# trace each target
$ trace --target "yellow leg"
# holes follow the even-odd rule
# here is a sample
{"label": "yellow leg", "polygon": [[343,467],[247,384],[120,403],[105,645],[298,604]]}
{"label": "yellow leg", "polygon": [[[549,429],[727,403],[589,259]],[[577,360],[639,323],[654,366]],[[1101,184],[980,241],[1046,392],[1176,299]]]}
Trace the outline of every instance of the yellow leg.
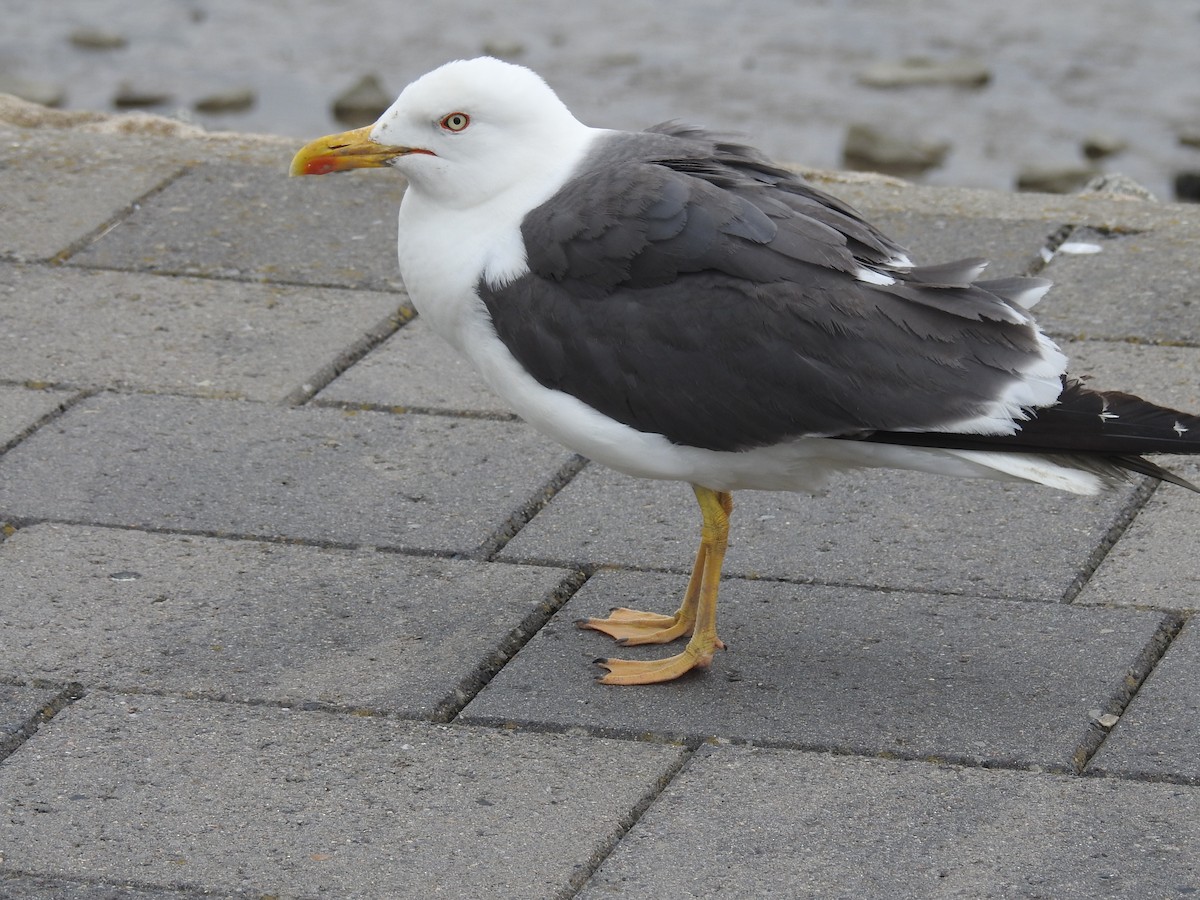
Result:
{"label": "yellow leg", "polygon": [[716,634],[716,610],[721,571],[728,540],[729,520],[732,510],[732,494],[693,485],[703,516],[702,537],[691,579],[681,607],[673,617],[636,612],[632,610],[615,610],[608,620],[584,620],[580,625],[617,636],[624,644],[662,642],[690,633],[691,637],[682,653],[659,660],[637,661],[617,659],[599,659],[596,663],[609,671],[599,681],[606,684],[648,684],[671,680],[694,668],[710,666],[715,650],[725,647]]}

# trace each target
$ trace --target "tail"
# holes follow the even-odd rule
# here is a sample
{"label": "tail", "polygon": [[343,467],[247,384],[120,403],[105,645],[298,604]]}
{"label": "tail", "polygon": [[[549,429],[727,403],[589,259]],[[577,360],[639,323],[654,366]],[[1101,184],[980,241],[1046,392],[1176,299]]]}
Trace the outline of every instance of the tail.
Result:
{"label": "tail", "polygon": [[1109,480],[1130,472],[1150,476],[1200,493],[1200,487],[1144,458],[1143,454],[1200,454],[1200,417],[1160,406],[1123,392],[1090,390],[1077,380],[1064,377],[1063,390],[1056,405],[1032,411],[1030,420],[1019,423],[1019,431],[1010,435],[982,435],[933,432],[875,432],[861,439],[868,441],[945,449],[1035,454],[1052,458],[1055,462],[1091,471]]}

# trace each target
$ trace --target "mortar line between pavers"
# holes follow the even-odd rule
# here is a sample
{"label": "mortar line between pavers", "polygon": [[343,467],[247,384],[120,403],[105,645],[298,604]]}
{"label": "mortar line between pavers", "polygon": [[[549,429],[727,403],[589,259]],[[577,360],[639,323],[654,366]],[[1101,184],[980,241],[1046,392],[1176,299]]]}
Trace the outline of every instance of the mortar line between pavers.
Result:
{"label": "mortar line between pavers", "polygon": [[29,681],[11,680],[4,678],[0,682],[12,686],[30,687],[36,689],[42,684],[47,684],[47,689],[59,689],[53,698],[25,720],[10,734],[0,741],[0,765],[36,734],[43,725],[50,721],[64,709],[84,696],[86,690],[82,684],[70,683],[60,688],[61,682],[44,682],[40,679],[33,679]]}
{"label": "mortar line between pavers", "polygon": [[394,405],[355,401],[323,399],[314,396],[306,405],[315,408],[370,412],[377,412],[387,414],[409,414],[448,418],[502,422],[507,423],[523,423],[522,419],[514,413],[486,410],[472,410],[437,407]]}
{"label": "mortar line between pavers", "polygon": [[[399,546],[383,546],[369,542],[361,543],[311,538],[199,529],[174,528],[143,523],[131,525],[104,521],[36,516],[13,516],[4,520],[19,530],[42,524],[115,530],[160,535],[207,538],[228,541],[238,541],[333,550],[355,551],[364,550],[421,558],[480,561],[460,550]],[[505,560],[494,560],[498,565],[533,565]],[[562,563],[545,568],[572,568]]]}
{"label": "mortar line between pavers", "polygon": [[49,262],[54,265],[61,265],[132,217],[144,203],[162,192],[194,168],[189,165],[183,165],[159,183],[138,195],[111,217],[83,236],[72,242],[49,258]]}
{"label": "mortar line between pavers", "polygon": [[1120,719],[1158,665],[1186,623],[1183,615],[1167,612],[1163,617],[1153,635],[1131,665],[1120,685],[1101,710],[1102,715],[1116,716],[1116,721],[1110,725],[1094,720],[1090,724],[1073,756],[1078,775],[1084,774],[1089,764],[1108,737],[1120,724]]}
{"label": "mortar line between pavers", "polygon": [[[1064,600],[1006,593],[971,592],[931,587],[886,585],[847,581],[833,581],[802,576],[754,575],[727,572],[722,577],[723,582],[743,582],[792,585],[801,587],[847,589],[881,595],[896,594],[909,594],[965,601],[983,600],[1030,604],[1061,604]],[[527,565],[551,568],[568,568],[587,565],[598,571],[616,571],[688,577],[692,570],[678,566],[655,566],[631,562],[585,561],[553,557],[526,557],[515,556],[495,561],[521,565]],[[1129,609],[1163,611],[1161,606],[1130,606]]]}
{"label": "mortar line between pavers", "polygon": [[[392,287],[372,286],[368,284],[349,285],[343,282],[327,282],[299,280],[241,274],[227,274],[195,271],[179,268],[144,268],[128,265],[124,266],[98,263],[74,263],[68,258],[65,264],[55,260],[10,258],[0,252],[0,262],[28,267],[47,266],[54,268],[66,265],[72,270],[81,271],[111,272],[169,279],[179,278],[228,283],[290,287],[319,290],[358,291],[379,294],[390,294],[399,297],[407,296],[402,290]],[[74,250],[72,255],[87,247],[83,245]]]}
{"label": "mortar line between pavers", "polygon": [[568,484],[589,465],[590,460],[578,454],[573,454],[570,458],[490,535],[478,546],[470,557],[491,562],[515,536]]}
{"label": "mortar line between pavers", "polygon": [[98,388],[56,388],[62,390],[69,390],[73,393],[69,396],[64,398],[57,407],[39,418],[16,435],[10,440],[0,445],[0,457],[11,450],[47,425],[60,417],[70,409],[84,400],[102,391]]}
{"label": "mortar line between pavers", "polygon": [[[172,900],[202,900],[215,896],[211,891],[201,886],[178,882],[173,880],[169,883],[144,881],[134,878],[122,877],[116,880],[57,872],[50,874],[44,871],[27,870],[7,863],[0,874],[61,883],[87,888],[99,888],[112,889],[110,893],[104,893],[104,897],[118,897],[125,896],[129,889],[140,890],[152,895],[168,897]],[[68,895],[54,894],[59,897]]]}
{"label": "mortar line between pavers", "polygon": [[633,829],[640,823],[646,813],[687,767],[697,754],[698,746],[686,746],[676,761],[654,782],[632,807],[628,816],[621,820],[614,831],[583,866],[572,876],[566,889],[557,895],[558,900],[573,900],[582,890]]}
{"label": "mortar line between pavers", "polygon": [[490,654],[470,673],[462,679],[450,694],[437,704],[431,718],[434,723],[451,724],[462,711],[547,623],[589,580],[594,571],[581,568],[567,574],[525,617],[498,642]]}
{"label": "mortar line between pavers", "polygon": [[983,758],[954,753],[917,752],[849,745],[823,744],[755,739],[734,739],[727,736],[668,734],[572,723],[552,723],[508,720],[492,716],[482,716],[464,721],[458,720],[447,724],[454,726],[500,730],[510,734],[522,733],[583,736],[597,739],[692,748],[711,744],[735,748],[807,753],[989,771],[1001,771],[1033,776],[1044,775],[1101,779],[1137,783],[1167,783],[1193,787],[1200,786],[1200,779],[1184,775],[1077,770],[1071,762],[1052,763],[996,758]]}
{"label": "mortar line between pavers", "polygon": [[369,328],[353,341],[332,361],[321,367],[283,398],[279,405],[294,407],[306,404],[321,390],[414,319],[417,313],[410,303],[405,302],[393,313]]}
{"label": "mortar line between pavers", "polygon": [[1104,535],[1089,555],[1065,592],[1060,602],[1072,605],[1104,560],[1128,530],[1139,513],[1143,509],[1162,483],[1150,477],[1143,477],[1141,482],[1118,512],[1115,519]]}

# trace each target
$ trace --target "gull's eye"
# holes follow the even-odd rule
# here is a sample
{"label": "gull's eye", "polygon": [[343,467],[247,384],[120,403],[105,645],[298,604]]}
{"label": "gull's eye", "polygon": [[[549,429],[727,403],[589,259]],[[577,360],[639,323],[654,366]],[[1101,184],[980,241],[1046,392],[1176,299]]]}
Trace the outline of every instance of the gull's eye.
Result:
{"label": "gull's eye", "polygon": [[440,126],[444,129],[451,132],[460,132],[467,128],[470,123],[470,118],[466,113],[460,112],[452,112],[443,117],[440,121]]}

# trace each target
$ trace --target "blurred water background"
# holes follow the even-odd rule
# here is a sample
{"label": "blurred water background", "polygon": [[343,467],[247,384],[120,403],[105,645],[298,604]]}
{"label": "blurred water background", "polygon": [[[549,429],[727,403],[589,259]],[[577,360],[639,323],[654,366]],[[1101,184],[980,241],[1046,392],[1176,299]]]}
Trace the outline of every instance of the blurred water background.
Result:
{"label": "blurred water background", "polygon": [[530,66],[545,76],[580,118],[593,125],[633,129],[674,118],[744,136],[778,159],[809,166],[887,168],[927,183],[1012,189],[1039,171],[1058,170],[1082,179],[1090,170],[1121,171],[1166,200],[1174,197],[1179,178],[1200,172],[1200,3],[1180,0],[1012,0],[997,4],[967,0],[735,0],[596,0],[586,3],[502,0],[0,0],[0,89],[74,109],[110,110],[137,106],[217,130],[270,133],[305,139],[353,125],[354,115],[334,116],[334,104],[365,76],[373,76],[388,99],[415,77],[449,59],[490,53]]}

